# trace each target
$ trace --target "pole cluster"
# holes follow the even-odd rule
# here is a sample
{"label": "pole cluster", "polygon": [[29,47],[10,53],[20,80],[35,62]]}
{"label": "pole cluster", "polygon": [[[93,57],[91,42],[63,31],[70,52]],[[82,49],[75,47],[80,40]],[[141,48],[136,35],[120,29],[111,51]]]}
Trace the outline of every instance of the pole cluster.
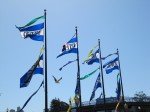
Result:
{"label": "pole cluster", "polygon": [[[47,75],[47,39],[46,24],[46,10],[44,10],[45,24],[44,23],[45,27],[45,36],[44,40],[45,44],[44,42],[45,50],[45,67],[44,71],[45,69],[44,73],[45,79],[44,78],[45,84],[45,112],[48,112],[48,90]],[[75,35],[77,39],[77,69],[78,67],[77,74],[77,82],[79,85],[79,108],[77,110],[78,112],[82,112],[82,101],[81,90],[80,75],[80,71],[79,56],[79,51],[78,47],[79,49],[78,36],[78,31],[76,26],[75,29]],[[101,39],[98,39],[99,53],[99,65],[100,71],[99,71],[101,75],[102,79],[101,78],[102,82],[103,96],[104,107],[104,111],[106,112],[106,105],[105,90],[104,82],[103,71],[102,57],[101,53],[100,40]],[[122,99],[124,105],[124,96],[123,85],[121,73],[120,63],[120,59],[118,62],[119,62],[119,69],[121,81]],[[119,59],[119,52],[117,48],[117,53]]]}

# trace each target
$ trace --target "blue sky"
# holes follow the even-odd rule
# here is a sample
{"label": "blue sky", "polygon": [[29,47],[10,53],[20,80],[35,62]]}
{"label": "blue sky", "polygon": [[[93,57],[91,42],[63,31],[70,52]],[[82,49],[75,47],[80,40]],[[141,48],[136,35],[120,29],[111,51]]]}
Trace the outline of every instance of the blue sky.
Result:
{"label": "blue sky", "polygon": [[[75,26],[78,26],[79,44],[81,75],[88,73],[95,69],[100,65],[96,64],[90,66],[86,65],[82,65],[82,63],[90,49],[97,44],[97,40],[101,38],[101,45],[102,55],[105,56],[110,53],[114,53],[118,47],[120,53],[120,57],[125,96],[133,96],[136,91],[143,91],[148,95],[150,95],[150,88],[148,84],[150,77],[149,65],[150,61],[149,57],[150,41],[149,37],[150,35],[150,1],[148,0],[76,0],[45,0],[41,1],[33,0],[27,0],[23,1],[17,0],[9,1],[11,0],[1,0],[0,15],[1,13],[0,22],[0,29],[1,33],[0,40],[0,49],[1,53],[0,58],[1,59],[0,68],[1,73],[0,90],[2,94],[0,97],[0,111],[4,111],[7,108],[11,109],[12,108],[16,109],[17,106],[22,106],[26,100],[39,86],[44,76],[38,75],[34,76],[30,84],[27,88],[19,88],[19,81],[21,76],[31,67],[38,57],[42,43],[40,42],[33,41],[29,39],[24,40],[21,36],[19,31],[15,27],[15,25],[21,26],[24,25],[34,18],[43,15],[44,9],[47,9],[47,17],[48,63],[48,90],[49,102],[55,97],[67,102],[69,98],[73,96],[76,84],[76,78],[77,68],[76,63],[69,65],[60,72],[58,69],[67,62],[76,58],[76,54],[69,54],[56,59],[56,57],[59,53],[63,44],[69,40],[75,34]],[[27,112],[33,112],[42,111],[44,107],[44,90],[43,87],[29,103],[24,110]],[[106,97],[115,96],[116,82],[116,75],[118,71],[115,71],[108,75],[104,74]],[[82,92],[82,100],[87,101],[89,100],[98,72],[89,78],[81,82]],[[63,77],[62,82],[58,85],[53,82],[52,74],[58,78]],[[101,89],[96,90],[96,98],[101,93]]]}

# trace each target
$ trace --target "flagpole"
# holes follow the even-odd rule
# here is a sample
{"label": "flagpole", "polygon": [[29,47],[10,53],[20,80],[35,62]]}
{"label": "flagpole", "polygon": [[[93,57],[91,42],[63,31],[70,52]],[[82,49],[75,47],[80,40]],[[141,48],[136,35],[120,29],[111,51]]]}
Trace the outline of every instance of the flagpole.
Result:
{"label": "flagpole", "polygon": [[99,55],[100,53],[99,58],[100,68],[100,72],[102,77],[102,81],[103,93],[104,107],[105,112],[106,112],[106,106],[105,93],[104,82],[103,73],[102,62],[101,58],[102,59],[101,53],[100,40],[101,39],[98,39],[99,51]]}
{"label": "flagpole", "polygon": [[77,43],[77,65],[78,69],[77,76],[77,82],[79,82],[79,94],[80,92],[79,97],[80,104],[79,107],[79,112],[82,112],[82,108],[81,110],[82,105],[81,94],[81,90],[80,77],[80,70],[79,57],[79,52],[78,47],[79,49],[78,44],[78,31],[76,26],[75,28],[75,33],[76,31],[75,35],[76,33]]}
{"label": "flagpole", "polygon": [[46,8],[44,11],[45,22],[44,26],[45,24],[44,28],[45,26],[45,42],[44,40],[45,44],[44,42],[45,46],[45,73],[44,71],[45,75],[44,73],[45,77],[45,112],[48,112],[48,90],[47,77],[47,38],[46,25]]}
{"label": "flagpole", "polygon": [[124,94],[123,85],[121,72],[120,61],[119,56],[119,52],[117,48],[118,61],[119,59],[118,64],[119,62],[119,68],[121,81],[121,86],[122,90],[121,88],[122,92],[122,100],[124,105]]}

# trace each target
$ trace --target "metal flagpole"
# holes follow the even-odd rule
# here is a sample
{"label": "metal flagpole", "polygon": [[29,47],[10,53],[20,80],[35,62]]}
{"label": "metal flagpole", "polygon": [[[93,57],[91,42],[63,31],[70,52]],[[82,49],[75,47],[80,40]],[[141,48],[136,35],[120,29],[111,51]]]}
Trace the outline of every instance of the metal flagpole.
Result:
{"label": "metal flagpole", "polygon": [[121,81],[121,86],[122,90],[121,88],[122,92],[122,100],[124,105],[124,94],[123,85],[121,72],[120,61],[119,56],[119,52],[117,48],[118,61],[119,59],[118,64],[119,62],[119,68]]}
{"label": "metal flagpole", "polygon": [[104,83],[103,72],[102,62],[101,51],[100,43],[100,39],[98,39],[99,51],[99,55],[100,53],[99,58],[100,68],[100,72],[102,77],[102,81],[103,93],[104,107],[105,112],[106,112],[106,106],[105,93]]}
{"label": "metal flagpole", "polygon": [[78,36],[77,27],[75,27],[76,34],[77,42],[77,65],[78,69],[77,76],[77,83],[79,83],[79,94],[80,92],[79,97],[80,104],[79,107],[79,112],[82,112],[81,106],[82,107],[81,94],[81,90],[80,77],[80,67],[79,60],[79,56],[78,43]]}
{"label": "metal flagpole", "polygon": [[45,44],[44,42],[45,46],[45,73],[44,71],[45,75],[44,73],[45,77],[45,112],[48,112],[48,90],[47,77],[47,38],[46,25],[46,10],[44,10],[45,24],[44,23],[45,27],[44,25],[45,29],[45,37],[44,35],[45,39]]}

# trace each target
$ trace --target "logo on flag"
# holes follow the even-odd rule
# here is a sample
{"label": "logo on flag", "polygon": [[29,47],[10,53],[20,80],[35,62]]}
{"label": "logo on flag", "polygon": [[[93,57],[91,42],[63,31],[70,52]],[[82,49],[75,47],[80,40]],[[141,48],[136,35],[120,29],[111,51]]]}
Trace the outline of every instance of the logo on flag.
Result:
{"label": "logo on flag", "polygon": [[78,48],[77,41],[77,36],[76,38],[75,36],[71,38],[71,40],[64,44],[62,47],[61,53],[57,56],[57,58],[63,55],[70,53],[77,53],[77,46]]}

